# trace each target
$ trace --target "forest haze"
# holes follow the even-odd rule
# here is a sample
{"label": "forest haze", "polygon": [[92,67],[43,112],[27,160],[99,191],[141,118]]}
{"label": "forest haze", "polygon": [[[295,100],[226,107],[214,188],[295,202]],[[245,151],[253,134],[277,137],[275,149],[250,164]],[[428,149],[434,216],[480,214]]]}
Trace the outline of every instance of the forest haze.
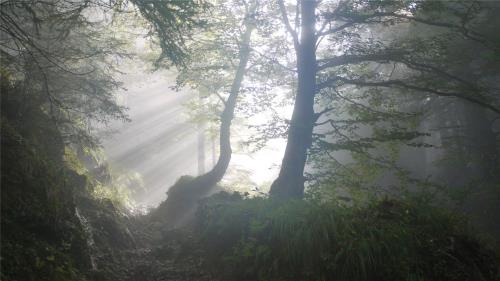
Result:
{"label": "forest haze", "polygon": [[69,281],[250,280],[426,281],[500,281],[500,9],[499,1],[379,0],[0,0],[1,190],[0,280],[9,281]]}

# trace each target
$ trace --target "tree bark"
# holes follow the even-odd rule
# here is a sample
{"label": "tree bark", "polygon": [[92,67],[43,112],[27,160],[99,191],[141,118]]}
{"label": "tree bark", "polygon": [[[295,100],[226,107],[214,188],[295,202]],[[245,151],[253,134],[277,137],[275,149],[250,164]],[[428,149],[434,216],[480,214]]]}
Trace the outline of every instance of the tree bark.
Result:
{"label": "tree bark", "polygon": [[270,192],[271,197],[283,199],[302,198],[304,193],[304,170],[307,158],[307,152],[312,142],[312,133],[315,119],[314,110],[314,100],[316,84],[315,80],[317,68],[315,47],[317,38],[316,39],[315,28],[316,20],[315,15],[316,1],[302,0],[300,3],[301,20],[300,42],[296,46],[297,65],[298,75],[298,89],[297,93],[289,130],[287,144],[279,175],[277,179],[272,184]]}

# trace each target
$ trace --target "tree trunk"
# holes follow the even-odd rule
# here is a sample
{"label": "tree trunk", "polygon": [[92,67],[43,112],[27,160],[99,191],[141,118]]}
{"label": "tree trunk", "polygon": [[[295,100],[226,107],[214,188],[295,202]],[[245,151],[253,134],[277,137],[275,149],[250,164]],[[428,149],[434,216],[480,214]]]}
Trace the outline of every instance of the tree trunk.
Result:
{"label": "tree trunk", "polygon": [[246,70],[250,53],[250,40],[251,34],[254,28],[253,24],[247,24],[245,33],[243,35],[241,45],[239,52],[240,59],[238,67],[230,90],[230,94],[225,103],[224,109],[221,115],[220,136],[220,152],[218,160],[214,167],[207,173],[198,178],[203,178],[204,182],[212,186],[219,182],[223,177],[228,167],[232,154],[232,150],[230,140],[230,130],[238,95],[240,90],[241,86]]}
{"label": "tree trunk", "polygon": [[231,87],[229,96],[225,102],[224,109],[221,115],[220,134],[220,153],[216,164],[209,172],[194,178],[184,176],[167,191],[168,196],[167,200],[161,204],[154,218],[166,219],[168,226],[173,228],[185,225],[193,216],[199,200],[209,194],[215,185],[222,179],[226,172],[231,159],[232,151],[230,140],[230,130],[238,95],[243,81],[250,54],[250,42],[251,34],[254,28],[253,23],[247,21],[245,32],[242,37],[239,53],[239,63]]}
{"label": "tree trunk", "polygon": [[315,47],[316,43],[315,26],[316,21],[315,16],[316,1],[304,0],[300,2],[301,17],[302,15],[300,42],[296,48],[298,76],[298,89],[288,135],[287,145],[278,178],[272,184],[270,192],[271,197],[283,199],[302,198],[304,191],[304,169],[307,158],[307,153],[312,141],[312,133],[315,119],[313,106],[316,87],[315,79],[316,75],[316,58]]}
{"label": "tree trunk", "polygon": [[[197,138],[198,150],[197,148],[198,156],[198,175],[201,175],[205,173],[205,161],[206,163],[205,156],[205,124],[203,121],[199,121],[197,125],[198,132],[197,133]],[[200,91],[199,96],[200,107],[201,105],[202,107],[202,96]]]}
{"label": "tree trunk", "polygon": [[212,153],[212,167],[215,166],[217,160],[216,153],[216,137],[214,136],[211,137]]}

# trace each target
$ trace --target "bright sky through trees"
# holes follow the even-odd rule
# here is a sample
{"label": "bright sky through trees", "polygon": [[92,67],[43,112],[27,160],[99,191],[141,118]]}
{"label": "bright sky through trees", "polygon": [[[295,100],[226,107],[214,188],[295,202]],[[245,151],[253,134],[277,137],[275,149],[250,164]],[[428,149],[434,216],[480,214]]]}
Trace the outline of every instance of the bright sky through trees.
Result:
{"label": "bright sky through trees", "polygon": [[[144,180],[139,189],[146,188],[147,192],[137,198],[139,204],[153,206],[165,199],[167,189],[181,176],[186,174],[197,175],[197,152],[196,125],[188,122],[189,110],[185,105],[190,98],[195,98],[195,90],[185,89],[178,92],[170,89],[174,82],[175,73],[163,70],[154,72],[140,67],[132,67],[128,62],[121,79],[126,90],[117,93],[119,100],[129,109],[128,114],[132,122],[114,122],[103,140],[104,151],[113,167],[119,172],[135,174]],[[271,181],[276,177],[286,143],[284,139],[273,139],[262,149],[252,152],[250,147],[244,144],[255,132],[246,126],[263,124],[269,120],[270,112],[261,112],[248,119],[238,118],[234,126],[232,139],[234,150],[228,172],[222,184],[243,192],[267,192]],[[206,143],[206,167],[213,167],[211,138],[207,134]],[[277,108],[281,117],[290,119],[291,114],[291,106]],[[137,47],[143,47],[143,40],[137,40]]]}

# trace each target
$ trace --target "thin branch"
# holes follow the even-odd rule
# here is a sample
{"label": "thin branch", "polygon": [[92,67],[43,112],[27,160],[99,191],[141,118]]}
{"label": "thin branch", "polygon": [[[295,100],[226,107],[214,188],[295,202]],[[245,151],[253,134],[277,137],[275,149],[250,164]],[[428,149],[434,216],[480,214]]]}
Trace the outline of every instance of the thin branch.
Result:
{"label": "thin branch", "polygon": [[463,99],[491,110],[496,113],[500,114],[500,108],[499,108],[480,99],[473,97],[460,93],[449,92],[445,92],[430,88],[414,85],[408,84],[401,80],[372,81],[367,81],[350,79],[343,77],[335,76],[318,85],[318,90],[324,88],[330,87],[334,85],[339,81],[348,84],[366,87],[397,87],[435,94],[436,95],[446,97],[455,97]]}
{"label": "thin branch", "polygon": [[332,13],[331,18],[335,17],[339,20],[345,21],[346,23],[335,28],[327,30],[317,35],[322,36],[338,32],[344,29],[358,24],[377,23],[384,23],[391,20],[371,20],[377,18],[384,18],[391,17],[396,19],[412,21],[427,25],[452,29],[457,31],[465,37],[471,40],[478,42],[491,49],[499,49],[494,45],[490,47],[491,43],[489,42],[478,33],[465,27],[466,22],[462,21],[462,25],[458,25],[450,23],[431,20],[408,15],[395,13],[396,12],[376,12],[369,15],[361,15],[347,16],[342,18],[342,14]]}
{"label": "thin branch", "polygon": [[[317,121],[322,115],[334,110],[334,108],[326,108],[321,111],[314,114],[314,120]],[[317,123],[316,123],[315,125],[321,125]]]}
{"label": "thin branch", "polygon": [[280,6],[280,11],[282,15],[282,18],[287,30],[290,34],[292,36],[295,48],[298,49],[299,43],[297,32],[293,29],[289,21],[285,6],[283,0],[278,0],[279,8]]}
{"label": "thin branch", "polygon": [[224,105],[225,107],[227,103],[227,102],[219,93],[215,92],[214,93]]}
{"label": "thin branch", "polygon": [[336,33],[354,25],[360,23],[366,23],[364,22],[348,22],[344,24],[336,27],[335,28],[331,28],[325,31],[319,32],[317,33],[318,37],[323,37],[330,34]]}
{"label": "thin branch", "polygon": [[291,72],[297,73],[297,70],[289,67],[280,63],[277,59],[273,58],[270,57],[262,53],[254,48],[251,48],[251,51],[263,57],[276,64],[282,68]]}
{"label": "thin branch", "polygon": [[337,56],[332,58],[324,59],[317,60],[318,64],[317,68],[319,72],[320,71],[328,68],[333,67],[349,64],[354,64],[371,61],[381,61],[402,60],[404,55],[409,53],[406,51],[390,51],[386,52],[372,54],[362,55],[345,55]]}
{"label": "thin branch", "polygon": [[465,80],[457,76],[451,74],[437,67],[425,64],[414,62],[406,59],[402,59],[404,60],[398,61],[404,64],[408,67],[415,70],[425,70],[429,71],[429,70],[433,72],[454,80],[455,80],[471,88],[475,88],[476,86],[468,81]]}

